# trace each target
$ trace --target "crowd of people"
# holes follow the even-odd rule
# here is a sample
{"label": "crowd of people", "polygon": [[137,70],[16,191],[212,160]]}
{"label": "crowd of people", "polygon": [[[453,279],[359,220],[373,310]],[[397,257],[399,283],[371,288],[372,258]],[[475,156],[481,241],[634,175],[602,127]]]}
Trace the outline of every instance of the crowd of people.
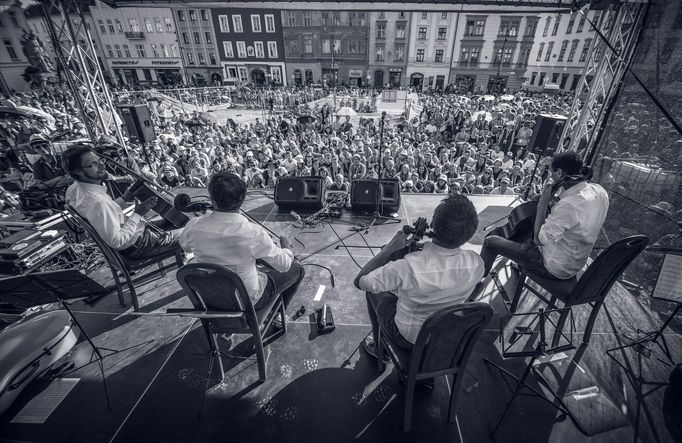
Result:
{"label": "crowd of people", "polygon": [[[330,190],[347,190],[356,179],[397,178],[403,193],[515,194],[524,192],[532,182],[531,193],[537,193],[548,174],[547,164],[527,149],[537,113],[569,113],[571,97],[541,95],[532,97],[522,93],[500,97],[451,94],[420,94],[407,115],[386,117],[382,136],[379,114],[360,114],[359,118],[337,115],[329,100],[311,101],[322,94],[310,88],[281,90],[244,90],[236,94],[259,94],[297,104],[295,112],[265,112],[248,124],[202,120],[196,112],[153,113],[157,139],[145,146],[132,143],[117,152],[128,166],[165,187],[205,186],[212,173],[229,170],[242,177],[251,189],[275,188],[278,178],[285,176],[320,176]],[[59,156],[61,140],[87,137],[86,127],[79,119],[75,99],[63,88],[47,88],[30,94],[16,94],[3,100],[3,109],[36,109],[32,118],[4,119],[0,127],[4,134],[0,165],[4,192],[21,191],[36,181],[48,181],[63,174]],[[364,112],[364,101],[350,98],[337,100],[337,110],[342,103]],[[376,109],[376,95],[368,94]]]}

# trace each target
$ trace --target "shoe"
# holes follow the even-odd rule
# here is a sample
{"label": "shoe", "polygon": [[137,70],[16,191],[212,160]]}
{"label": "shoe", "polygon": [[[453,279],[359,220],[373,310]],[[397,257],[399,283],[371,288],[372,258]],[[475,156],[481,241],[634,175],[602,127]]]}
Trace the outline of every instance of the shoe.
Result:
{"label": "shoe", "polygon": [[222,334],[218,337],[226,343],[228,351],[232,346],[233,342],[232,339],[234,335],[235,334]]}
{"label": "shoe", "polygon": [[[371,336],[368,336],[363,340],[362,345],[364,349],[368,354],[378,360],[378,351],[377,344]],[[388,363],[390,360],[390,358],[385,352],[382,359],[383,363]]]}
{"label": "shoe", "polygon": [[278,314],[274,319],[271,324],[271,328],[272,327],[277,331],[282,330],[284,327],[283,323],[281,319],[281,316]]}

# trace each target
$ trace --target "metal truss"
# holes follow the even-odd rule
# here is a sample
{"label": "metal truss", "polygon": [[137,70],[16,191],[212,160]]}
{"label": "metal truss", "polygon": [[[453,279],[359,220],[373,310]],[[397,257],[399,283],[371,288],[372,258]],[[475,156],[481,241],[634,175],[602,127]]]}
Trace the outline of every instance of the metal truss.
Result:
{"label": "metal truss", "polygon": [[577,150],[582,141],[586,139],[587,145],[582,157],[587,163],[591,163],[595,148],[612,104],[616,100],[619,88],[634,54],[637,40],[643,25],[644,17],[648,1],[614,1],[601,14],[599,22],[593,24],[605,39],[598,35],[594,37],[566,124],[563,131],[559,146],[564,146],[564,141],[568,139],[566,149]]}
{"label": "metal truss", "polygon": [[45,21],[48,28],[59,64],[92,142],[97,141],[101,135],[114,135],[121,146],[125,146],[124,140],[108,88],[105,81],[83,13],[81,4],[76,0],[41,0]]}

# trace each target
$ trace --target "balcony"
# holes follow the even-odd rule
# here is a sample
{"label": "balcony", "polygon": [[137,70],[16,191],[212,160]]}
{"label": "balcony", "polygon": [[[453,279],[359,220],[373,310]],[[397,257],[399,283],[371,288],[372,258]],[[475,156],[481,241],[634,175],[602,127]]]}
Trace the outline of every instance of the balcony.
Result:
{"label": "balcony", "polygon": [[143,32],[125,32],[124,34],[127,39],[132,40],[145,40],[145,33]]}

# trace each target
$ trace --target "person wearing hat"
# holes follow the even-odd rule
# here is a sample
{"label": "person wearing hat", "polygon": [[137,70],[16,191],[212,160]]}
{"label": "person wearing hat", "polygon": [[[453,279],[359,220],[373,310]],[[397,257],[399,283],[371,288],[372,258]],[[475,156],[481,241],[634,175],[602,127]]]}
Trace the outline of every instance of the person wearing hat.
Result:
{"label": "person wearing hat", "polygon": [[440,174],[437,180],[436,180],[434,189],[435,193],[443,193],[447,194],[449,192],[448,179],[446,175],[444,174]]}
{"label": "person wearing hat", "polygon": [[37,161],[31,165],[34,177],[36,181],[46,182],[62,178],[64,175],[61,158],[55,155],[53,150],[52,143],[44,136],[40,134],[35,134],[30,137],[29,145],[34,152],[40,156]]}

